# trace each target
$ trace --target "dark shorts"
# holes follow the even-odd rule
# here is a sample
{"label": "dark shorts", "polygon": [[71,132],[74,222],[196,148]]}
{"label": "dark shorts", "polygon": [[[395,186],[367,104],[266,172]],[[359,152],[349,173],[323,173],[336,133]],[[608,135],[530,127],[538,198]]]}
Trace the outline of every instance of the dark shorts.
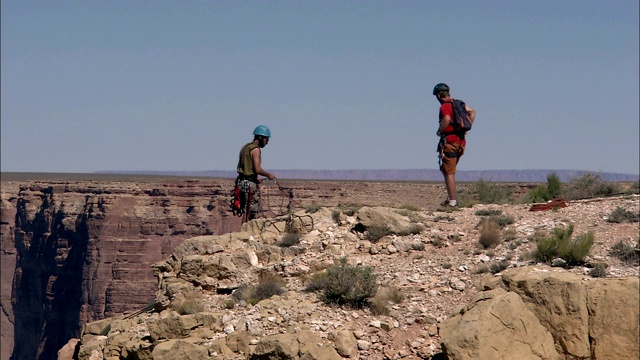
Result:
{"label": "dark shorts", "polygon": [[460,158],[464,153],[464,147],[458,142],[453,143],[445,143],[441,152],[441,163],[440,168],[441,172],[445,175],[455,174],[457,164]]}

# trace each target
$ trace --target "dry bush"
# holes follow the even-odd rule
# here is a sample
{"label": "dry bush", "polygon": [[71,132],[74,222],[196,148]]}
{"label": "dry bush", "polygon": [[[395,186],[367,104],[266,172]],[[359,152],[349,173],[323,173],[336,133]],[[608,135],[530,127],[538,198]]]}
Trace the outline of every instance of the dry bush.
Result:
{"label": "dry bush", "polygon": [[513,216],[503,214],[495,217],[493,217],[501,228],[503,228],[508,225],[512,224],[516,221],[515,220],[513,217]]}
{"label": "dry bush", "polygon": [[371,300],[369,304],[370,309],[374,315],[389,315],[389,311],[388,304],[390,302],[397,304],[402,303],[405,298],[403,294],[394,286],[389,286],[387,287],[380,287],[376,293],[376,294]]}
{"label": "dry bush", "polygon": [[447,239],[454,243],[461,241],[461,236],[458,234],[449,234],[448,236],[447,234]]}
{"label": "dry bush", "polygon": [[509,265],[507,261],[499,261],[501,262],[494,263],[490,265],[489,270],[490,273],[495,274],[500,272],[506,269],[508,266]]}
{"label": "dry bush", "polygon": [[343,213],[348,216],[352,216],[364,205],[351,203],[349,204],[340,204],[338,205],[338,209],[342,210]]}
{"label": "dry bush", "polygon": [[418,211],[421,209],[417,206],[412,204],[401,204],[399,207],[399,209],[402,209],[412,211]]}
{"label": "dry bush", "polygon": [[640,214],[629,211],[621,207],[616,207],[616,209],[608,216],[607,221],[613,223],[620,223],[629,222],[631,223],[640,221]]}
{"label": "dry bush", "polygon": [[271,272],[264,272],[259,275],[259,281],[257,286],[256,286],[254,294],[258,301],[272,297],[274,295],[279,295],[284,293],[284,289],[286,282],[283,278],[276,274]]}
{"label": "dry bush", "polygon": [[302,234],[298,233],[285,233],[278,244],[281,247],[291,247],[291,246],[299,244],[301,240],[302,236]]}
{"label": "dry bush", "polygon": [[381,239],[383,237],[387,235],[391,234],[389,226],[385,224],[375,224],[368,227],[365,234],[365,239],[370,241],[374,243]]}
{"label": "dry bush", "polygon": [[447,215],[443,216],[439,215],[437,216],[435,216],[432,221],[436,222],[445,221],[450,222],[455,220],[456,219],[452,217]]}
{"label": "dry bush", "polygon": [[232,296],[232,300],[238,301],[242,300],[252,305],[256,304],[260,301],[271,297],[275,295],[280,295],[284,292],[286,283],[284,279],[278,275],[270,272],[264,272],[259,275],[258,284],[253,286],[249,285],[242,285],[236,290]]}
{"label": "dry bush", "polygon": [[502,237],[503,241],[508,242],[516,239],[517,237],[517,232],[515,229],[509,228],[511,229],[507,229],[502,232]]}
{"label": "dry bush", "polygon": [[605,263],[596,263],[593,268],[589,271],[589,275],[595,278],[606,277],[607,273],[606,267],[607,269],[608,265]]}
{"label": "dry bush", "polygon": [[502,214],[502,210],[498,209],[482,209],[475,212],[475,215],[480,216],[498,216]]}
{"label": "dry bush", "polygon": [[640,194],[640,181],[636,181],[624,192],[627,194]]}
{"label": "dry bush", "polygon": [[339,210],[333,210],[331,216],[332,216],[332,220],[337,224],[340,224],[340,219],[342,212]]}
{"label": "dry bush", "polygon": [[204,302],[202,293],[198,291],[193,290],[178,294],[171,302],[170,308],[182,315],[194,314],[200,312],[204,311]]}
{"label": "dry bush", "polygon": [[423,225],[417,224],[409,224],[411,225],[407,228],[402,229],[397,232],[397,235],[402,236],[404,236],[421,233],[424,229]]}
{"label": "dry bush", "polygon": [[562,196],[567,199],[572,200],[606,196],[614,194],[619,192],[619,186],[614,183],[609,183],[604,181],[601,174],[588,172],[580,176],[572,179],[564,188],[562,192]]}
{"label": "dry bush", "polygon": [[501,239],[500,236],[500,226],[497,221],[493,218],[483,218],[480,223],[480,230],[479,243],[485,248],[492,248],[500,244]]}
{"label": "dry bush", "polygon": [[436,247],[442,247],[444,245],[444,241],[438,236],[435,237],[431,239],[431,243]]}
{"label": "dry bush", "polygon": [[635,247],[629,244],[623,240],[620,240],[614,244],[609,252],[609,255],[616,257],[624,263],[629,264],[636,265],[634,266],[640,265],[640,239]]}
{"label": "dry bush", "polygon": [[318,211],[322,208],[321,206],[315,203],[314,203],[307,205],[305,208],[306,213],[314,213]]}

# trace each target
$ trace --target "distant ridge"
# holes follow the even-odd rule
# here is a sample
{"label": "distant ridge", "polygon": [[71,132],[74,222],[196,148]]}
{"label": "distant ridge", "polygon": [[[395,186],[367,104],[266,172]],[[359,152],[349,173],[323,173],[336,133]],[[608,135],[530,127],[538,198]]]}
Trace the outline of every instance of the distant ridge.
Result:
{"label": "distant ridge", "polygon": [[[442,174],[436,169],[384,169],[340,170],[275,170],[271,171],[282,179],[327,180],[393,181],[442,181]],[[479,170],[477,171],[458,171],[456,177],[458,181],[476,181],[481,180],[497,182],[546,182],[549,174],[553,173],[557,174],[562,182],[567,182],[586,173],[598,173],[604,181],[623,182],[638,181],[640,176],[636,174],[585,171],[579,170]],[[95,173],[106,174],[125,174],[148,175],[183,176],[206,177],[235,178],[237,174],[233,171],[219,170],[210,170],[206,171],[100,171]]]}

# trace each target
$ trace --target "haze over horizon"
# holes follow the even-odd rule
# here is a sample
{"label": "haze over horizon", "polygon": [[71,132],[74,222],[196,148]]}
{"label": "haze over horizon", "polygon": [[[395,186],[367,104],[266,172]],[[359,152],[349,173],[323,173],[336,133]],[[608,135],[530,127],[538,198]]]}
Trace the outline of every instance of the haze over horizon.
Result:
{"label": "haze over horizon", "polygon": [[437,102],[430,92],[438,81],[450,84],[453,97],[461,98],[478,111],[477,121],[468,137],[468,148],[459,165],[459,171],[548,169],[640,174],[640,122],[639,3],[634,0],[607,1],[585,0],[518,2],[503,0],[442,2],[409,0],[339,1],[154,1],[148,0],[99,2],[26,0],[1,2],[0,172],[193,171],[234,170],[240,146],[251,140],[253,127],[263,123],[271,128],[273,136],[263,153],[263,166],[268,169],[437,169]]}

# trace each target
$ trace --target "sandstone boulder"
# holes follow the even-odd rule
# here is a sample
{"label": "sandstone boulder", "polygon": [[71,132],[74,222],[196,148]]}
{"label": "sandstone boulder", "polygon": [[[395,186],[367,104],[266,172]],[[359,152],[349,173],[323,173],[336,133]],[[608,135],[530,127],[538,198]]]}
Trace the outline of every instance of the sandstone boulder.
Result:
{"label": "sandstone boulder", "polygon": [[342,359],[333,346],[324,342],[320,337],[309,331],[300,331],[302,332],[291,334],[293,333],[280,334],[268,336],[262,339],[256,346],[249,358],[250,360],[271,359],[294,360],[300,359],[309,360],[337,360]]}
{"label": "sandstone boulder", "polygon": [[174,360],[178,359],[183,360],[199,360],[209,358],[209,351],[203,346],[198,344],[194,341],[190,341],[187,339],[172,339],[161,342],[156,345],[152,352],[153,360]]}
{"label": "sandstone boulder", "polygon": [[[497,359],[501,358],[534,359],[557,359],[559,355],[568,359],[639,359],[640,348],[638,296],[639,278],[600,279],[588,278],[559,269],[551,268],[523,267],[510,269],[496,276],[489,276],[483,280],[482,286],[485,290],[477,294],[471,303],[442,323],[439,328],[443,350],[450,359]],[[549,347],[550,337],[554,345],[553,352]]]}
{"label": "sandstone boulder", "polygon": [[457,314],[443,322],[439,328],[443,351],[450,359],[461,360],[490,360],[499,359],[543,360],[561,359],[554,347],[554,342],[550,332],[542,326],[532,311],[528,310],[520,297],[514,293],[507,292],[501,289],[497,289],[479,294],[470,305],[466,307]]}
{"label": "sandstone boulder", "polygon": [[359,223],[366,228],[377,225],[387,225],[391,232],[398,233],[407,230],[412,225],[408,217],[400,214],[395,209],[380,207],[369,207],[365,206],[365,207],[360,208],[356,214],[356,218]]}

